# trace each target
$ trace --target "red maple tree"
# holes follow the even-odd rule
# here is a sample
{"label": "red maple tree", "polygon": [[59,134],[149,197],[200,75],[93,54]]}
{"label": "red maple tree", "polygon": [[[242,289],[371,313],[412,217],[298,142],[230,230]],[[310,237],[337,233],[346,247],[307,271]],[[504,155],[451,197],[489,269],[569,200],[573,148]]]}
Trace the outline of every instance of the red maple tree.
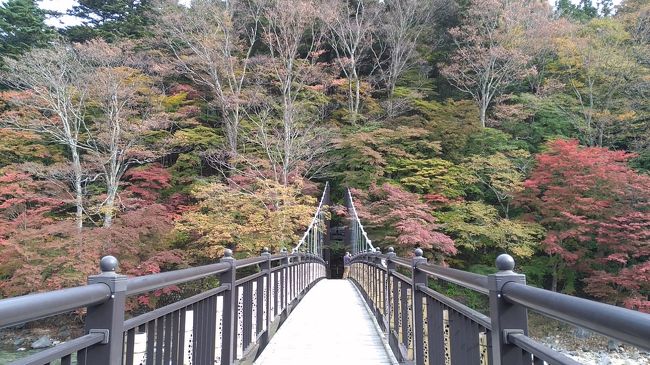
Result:
{"label": "red maple tree", "polygon": [[358,214],[363,224],[377,233],[383,235],[380,243],[384,246],[396,244],[396,249],[411,252],[413,248],[419,247],[428,251],[441,258],[446,255],[452,255],[457,252],[453,239],[443,233],[439,232],[439,226],[436,222],[436,218],[431,214],[433,206],[426,202],[422,201],[419,195],[406,191],[399,187],[387,183],[379,186],[373,184],[367,191],[351,189]]}
{"label": "red maple tree", "polygon": [[[548,151],[537,156],[537,166],[525,184],[526,189],[519,202],[529,209],[532,216],[547,229],[547,236],[543,243],[547,253],[561,259],[561,263],[583,275],[584,292],[600,299],[650,312],[650,264],[650,177],[636,172],[626,164],[633,155],[620,151],[614,151],[598,147],[581,147],[576,140],[557,140],[548,144]],[[554,287],[557,282],[557,272],[554,276]]]}

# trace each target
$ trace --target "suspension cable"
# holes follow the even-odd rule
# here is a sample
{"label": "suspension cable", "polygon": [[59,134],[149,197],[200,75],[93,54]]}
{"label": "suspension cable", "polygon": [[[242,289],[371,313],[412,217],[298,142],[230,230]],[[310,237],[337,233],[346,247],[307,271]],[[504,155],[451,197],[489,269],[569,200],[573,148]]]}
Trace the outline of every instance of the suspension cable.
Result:
{"label": "suspension cable", "polygon": [[347,189],[348,197],[348,212],[350,217],[351,247],[352,254],[355,254],[363,252],[375,251],[375,248],[372,244],[372,242],[369,238],[358,216],[354,203],[352,194],[349,188]]}
{"label": "suspension cable", "polygon": [[329,182],[326,182],[318,207],[310,224],[307,228],[297,245],[294,247],[293,252],[305,252],[316,255],[322,258],[323,254],[324,236],[326,228],[324,224],[326,218],[326,214],[323,209],[328,198],[329,200]]}

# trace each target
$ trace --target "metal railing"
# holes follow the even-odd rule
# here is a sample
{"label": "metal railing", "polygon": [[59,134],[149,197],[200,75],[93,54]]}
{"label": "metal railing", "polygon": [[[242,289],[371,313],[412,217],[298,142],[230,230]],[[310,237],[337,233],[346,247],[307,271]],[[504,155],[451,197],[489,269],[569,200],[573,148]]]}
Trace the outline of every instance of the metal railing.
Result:
{"label": "metal railing", "polygon": [[[413,259],[399,259],[390,247],[387,254],[376,252],[360,253],[352,258],[351,277],[387,335],[392,349],[398,359],[419,364],[500,364],[505,365],[536,364],[553,364],[572,365],[580,363],[528,337],[527,310],[532,310],[544,316],[587,329],[650,351],[650,315],[636,311],[533,287],[525,285],[525,276],[514,272],[514,259],[505,253],[496,259],[497,273],[486,276],[428,264],[420,248],[415,250]],[[486,294],[489,300],[489,317],[429,288],[429,279],[438,279]],[[410,276],[400,272],[408,272]]]}
{"label": "metal railing", "polygon": [[[348,189],[349,226],[360,234],[352,234],[348,243],[356,254],[352,257],[351,276],[388,338],[390,346],[398,360],[418,364],[471,364],[534,365],[551,364],[571,365],[580,363],[528,337],[528,309],[532,310],[544,316],[587,329],[650,351],[650,315],[636,311],[558,293],[525,285],[525,276],[512,271],[515,265],[514,258],[504,253],[495,260],[498,272],[487,276],[429,264],[421,249],[415,249],[413,259],[399,258],[390,247],[387,254],[382,254],[372,246],[355,210],[351,194]],[[429,279],[436,279],[472,290],[487,296],[489,301],[489,317],[430,288]],[[368,246],[359,245],[359,235]]]}
{"label": "metal railing", "polygon": [[[235,260],[228,248],[219,263],[197,267],[132,278],[117,274],[118,260],[111,256],[102,257],[100,264],[101,274],[89,277],[88,285],[0,300],[0,329],[84,308],[87,312],[85,319],[85,335],[15,361],[10,365],[41,365],[59,361],[61,365],[75,363],[80,365],[151,364],[227,364],[250,362],[261,352],[298,302],[315,283],[326,276],[326,264],[322,257],[324,227],[328,218],[323,208],[329,198],[329,186],[327,183],[321,200],[311,224],[290,255],[285,250],[272,256],[265,247],[261,256]],[[218,283],[200,293],[130,319],[125,320],[125,309],[128,297],[205,278],[218,278]]]}
{"label": "metal railing", "polygon": [[[118,263],[112,255],[102,258],[100,265],[102,274],[89,277],[88,285],[84,286],[0,300],[0,328],[36,320],[86,307],[85,335],[11,363],[13,365],[40,365],[58,361],[62,364],[112,365],[117,364],[232,364],[237,360],[254,359],[305,293],[326,275],[324,261],[316,255],[300,253],[289,254],[285,252],[273,256],[265,249],[261,256],[235,261],[230,250],[226,250],[224,257],[216,264],[132,278],[115,273]],[[125,321],[125,306],[127,297],[208,277],[219,277],[219,284],[198,294]],[[238,270],[253,266],[258,267],[257,272],[238,279]]]}

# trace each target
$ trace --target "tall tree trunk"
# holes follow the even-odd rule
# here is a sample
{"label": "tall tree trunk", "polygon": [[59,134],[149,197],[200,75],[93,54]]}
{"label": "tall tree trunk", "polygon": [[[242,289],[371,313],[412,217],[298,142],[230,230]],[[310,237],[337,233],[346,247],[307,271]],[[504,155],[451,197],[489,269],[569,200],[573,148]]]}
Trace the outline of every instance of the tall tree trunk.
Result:
{"label": "tall tree trunk", "polygon": [[106,207],[106,211],[104,215],[103,227],[107,228],[111,227],[114,214],[113,210],[114,208],[114,202],[115,200],[113,196],[112,198],[110,192],[108,198],[107,196]]}
{"label": "tall tree trunk", "polygon": [[482,100],[480,107],[480,122],[482,127],[485,128],[486,126],[486,118],[487,108],[488,106],[484,99]]}
{"label": "tall tree trunk", "polygon": [[119,179],[112,171],[107,174],[107,196],[106,201],[104,205],[105,209],[103,225],[106,229],[107,228],[111,227],[113,219],[115,215],[115,204],[119,183]]}
{"label": "tall tree trunk", "polygon": [[356,69],[354,69],[353,74],[354,74],[355,84],[355,99],[354,110],[355,116],[359,113],[360,101],[360,80],[358,75]]}
{"label": "tall tree trunk", "polygon": [[82,175],[82,170],[80,161],[80,157],[78,151],[76,147],[76,143],[70,143],[71,152],[72,156],[72,160],[74,179],[75,199],[76,211],[75,218],[77,229],[81,230],[83,226],[83,198]]}
{"label": "tall tree trunk", "polygon": [[551,289],[553,292],[557,292],[558,278],[558,264],[556,259],[554,263],[552,269],[552,280]]}

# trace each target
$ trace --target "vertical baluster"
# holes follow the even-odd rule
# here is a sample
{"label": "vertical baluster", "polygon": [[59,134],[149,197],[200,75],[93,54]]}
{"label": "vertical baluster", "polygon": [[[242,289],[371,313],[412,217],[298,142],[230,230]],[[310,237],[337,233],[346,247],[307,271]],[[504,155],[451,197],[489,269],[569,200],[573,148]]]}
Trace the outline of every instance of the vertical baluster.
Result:
{"label": "vertical baluster", "polygon": [[164,333],[164,317],[162,318],[158,318],[156,322],[156,331],[155,362],[156,365],[161,365],[163,361],[163,355]]}
{"label": "vertical baluster", "polygon": [[431,364],[436,365],[443,365],[445,362],[445,353],[443,321],[443,310],[439,302],[432,298],[427,296],[427,308],[428,324],[429,328],[428,332],[429,340],[429,349],[431,361]]}
{"label": "vertical baluster", "polygon": [[181,330],[179,327],[179,311],[174,311],[171,315],[171,322],[170,331],[171,337],[170,344],[169,357],[166,357],[165,364],[173,363],[177,363],[179,348],[181,348],[179,345],[179,333]]}
{"label": "vertical baluster", "polygon": [[242,286],[237,287],[236,293],[237,303],[236,309],[235,328],[235,335],[234,358],[239,359],[242,354],[240,351],[240,342],[242,345],[242,352],[243,350],[243,332],[244,334],[243,319],[244,306],[243,299],[243,293],[244,285],[240,285]]}
{"label": "vertical baluster", "polygon": [[412,325],[413,341],[415,353],[415,364],[424,364],[424,340],[423,336],[424,332],[423,327],[424,322],[423,315],[423,293],[419,290],[418,286],[427,286],[428,280],[427,274],[418,269],[416,266],[427,263],[427,259],[423,257],[423,251],[419,248],[415,250],[415,256],[412,262],[412,313],[413,321]]}
{"label": "vertical baluster", "polygon": [[146,365],[153,365],[154,363],[155,334],[156,320],[152,320],[147,323],[147,327],[146,332],[147,332],[146,355]]}
{"label": "vertical baluster", "polygon": [[210,364],[214,364],[216,356],[215,350],[216,351],[215,345],[217,337],[217,330],[218,332],[217,322],[218,320],[217,315],[218,295],[214,295],[210,297],[209,311],[210,315],[208,325],[208,329],[209,339],[206,345],[208,349],[209,358]]}
{"label": "vertical baluster", "polygon": [[465,327],[466,339],[468,347],[467,351],[468,361],[473,364],[480,364],[480,357],[479,328],[478,324],[467,318],[463,316],[463,320]]}
{"label": "vertical baluster", "polygon": [[392,319],[393,317],[393,329],[395,333],[396,338],[399,342],[400,336],[401,326],[399,326],[399,320],[401,313],[399,310],[400,295],[399,288],[399,283],[398,279],[394,276],[391,277],[392,286],[393,308]]}
{"label": "vertical baluster", "polygon": [[289,277],[289,260],[287,251],[283,248],[283,254],[284,256],[279,264],[283,267],[279,272],[281,273],[281,278],[282,288],[281,292],[283,293],[282,298],[282,308],[285,309],[287,308],[289,301],[288,297],[289,295],[290,278]]}
{"label": "vertical baluster", "polygon": [[126,344],[125,348],[126,348],[125,364],[128,365],[133,365],[134,359],[134,353],[135,329],[131,329],[127,331],[126,338]]}
{"label": "vertical baluster", "polygon": [[87,348],[77,351],[77,365],[87,365]]}
{"label": "vertical baluster", "polygon": [[[178,339],[178,351],[175,364],[183,364],[185,357],[185,336],[186,318],[186,314],[187,308],[182,308],[179,314]],[[189,349],[186,350],[189,351]]]}
{"label": "vertical baluster", "polygon": [[71,360],[72,356],[71,355],[67,355],[61,358],[61,365],[71,365]]}
{"label": "vertical baluster", "polygon": [[252,282],[249,282],[243,285],[244,292],[243,297],[243,345],[244,351],[252,341],[251,333],[252,327],[252,312],[253,308],[252,303],[253,299],[252,290]]}
{"label": "vertical baluster", "polygon": [[407,287],[406,283],[401,282],[400,287],[400,298],[401,320],[401,339],[403,345],[407,350],[409,346],[408,331],[409,322],[408,309],[409,305],[408,300]]}
{"label": "vertical baluster", "polygon": [[386,261],[386,278],[385,276],[386,284],[386,305],[387,327],[386,332],[390,341],[391,330],[396,328],[395,324],[396,312],[396,296],[394,286],[394,279],[392,275],[396,267],[395,262],[391,260],[396,257],[393,247],[389,247],[386,256],[387,256]]}
{"label": "vertical baluster", "polygon": [[202,313],[204,305],[202,300],[193,305],[192,312],[193,316],[192,321],[192,364],[198,364],[203,363],[203,344],[202,340],[203,328],[204,323],[203,322]]}
{"label": "vertical baluster", "polygon": [[264,325],[265,327],[263,312],[264,305],[263,296],[263,283],[264,277],[261,277],[256,280],[256,311],[255,315],[256,325],[256,332],[253,336],[258,337],[264,330]]}
{"label": "vertical baluster", "polygon": [[452,363],[467,363],[467,348],[466,346],[468,338],[464,332],[464,328],[461,317],[454,309],[448,309],[450,336],[449,336],[451,347],[451,353]]}
{"label": "vertical baluster", "polygon": [[275,316],[277,316],[280,312],[281,314],[280,301],[279,295],[280,291],[279,289],[280,285],[280,279],[278,273],[276,272],[272,276],[273,284],[274,282],[272,289],[273,293],[274,315]]}
{"label": "vertical baluster", "polygon": [[163,360],[163,364],[169,364],[171,356],[171,349],[172,327],[171,329],[172,323],[172,317],[170,313],[164,317],[164,347]]}

